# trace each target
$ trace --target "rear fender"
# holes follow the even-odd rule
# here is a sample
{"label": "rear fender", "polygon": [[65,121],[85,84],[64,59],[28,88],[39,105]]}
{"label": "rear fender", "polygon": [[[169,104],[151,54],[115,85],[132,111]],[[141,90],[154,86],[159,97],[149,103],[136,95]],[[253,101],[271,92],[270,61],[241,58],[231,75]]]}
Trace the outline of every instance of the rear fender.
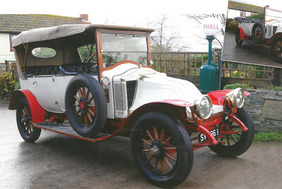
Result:
{"label": "rear fender", "polygon": [[27,100],[28,101],[31,112],[32,117],[32,121],[33,123],[37,123],[44,122],[45,120],[46,112],[38,102],[34,95],[28,90],[15,90],[12,95],[9,105],[9,109],[11,110],[15,110],[17,106],[18,101],[22,98],[25,97]]}
{"label": "rear fender", "polygon": [[239,29],[240,35],[240,39],[245,39],[246,37],[246,36],[242,28],[241,27],[237,28]]}
{"label": "rear fender", "polygon": [[[212,100],[212,104],[215,105],[223,105],[223,103],[225,99],[226,94],[228,94],[231,90],[232,92],[232,89],[229,89],[225,90],[220,90],[211,92],[207,94],[211,99]],[[244,91],[244,95],[247,96],[251,95],[250,94],[249,92]]]}

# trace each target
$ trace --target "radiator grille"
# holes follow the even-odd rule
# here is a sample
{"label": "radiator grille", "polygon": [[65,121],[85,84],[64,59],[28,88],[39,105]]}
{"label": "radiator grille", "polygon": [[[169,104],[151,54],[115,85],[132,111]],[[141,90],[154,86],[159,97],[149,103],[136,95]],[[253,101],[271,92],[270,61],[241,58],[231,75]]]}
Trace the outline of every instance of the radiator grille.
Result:
{"label": "radiator grille", "polygon": [[122,81],[120,82],[114,82],[114,93],[115,111],[115,117],[119,118],[123,118],[127,117],[127,108],[128,110],[127,97],[126,86],[126,82]]}
{"label": "radiator grille", "polygon": [[276,33],[277,27],[278,26],[273,26],[273,35]]}
{"label": "radiator grille", "polygon": [[127,81],[126,83],[127,89],[127,95],[128,107],[130,108],[133,102],[136,90],[137,81],[135,80],[131,81]]}

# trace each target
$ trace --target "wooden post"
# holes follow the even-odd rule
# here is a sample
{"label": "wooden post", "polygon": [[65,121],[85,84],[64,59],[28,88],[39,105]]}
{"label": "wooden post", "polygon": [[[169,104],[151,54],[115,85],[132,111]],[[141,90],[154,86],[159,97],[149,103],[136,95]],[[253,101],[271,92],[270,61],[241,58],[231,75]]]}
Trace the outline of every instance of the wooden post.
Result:
{"label": "wooden post", "polygon": [[274,73],[272,83],[274,86],[281,86],[281,73],[280,68],[274,68]]}

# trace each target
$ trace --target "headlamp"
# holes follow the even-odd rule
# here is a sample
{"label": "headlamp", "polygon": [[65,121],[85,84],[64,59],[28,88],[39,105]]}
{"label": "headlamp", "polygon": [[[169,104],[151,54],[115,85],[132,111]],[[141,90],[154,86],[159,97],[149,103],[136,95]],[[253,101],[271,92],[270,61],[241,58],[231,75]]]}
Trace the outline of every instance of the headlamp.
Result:
{"label": "headlamp", "polygon": [[237,88],[233,90],[227,94],[226,95],[226,99],[230,101],[231,101],[232,105],[237,108],[241,108],[244,104],[244,93],[242,89],[241,88]]}
{"label": "headlamp", "polygon": [[198,99],[196,102],[196,112],[197,116],[203,119],[208,119],[210,117],[212,110],[212,105],[210,97],[206,95],[203,95],[202,98]]}

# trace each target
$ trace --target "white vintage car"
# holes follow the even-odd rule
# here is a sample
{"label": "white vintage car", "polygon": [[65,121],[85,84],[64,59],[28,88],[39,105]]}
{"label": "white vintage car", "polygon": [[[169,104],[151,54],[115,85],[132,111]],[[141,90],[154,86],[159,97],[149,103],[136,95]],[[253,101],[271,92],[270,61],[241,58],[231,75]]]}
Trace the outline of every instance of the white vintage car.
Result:
{"label": "white vintage car", "polygon": [[244,41],[257,45],[262,46],[266,45],[271,46],[271,52],[276,62],[282,63],[282,11],[275,10],[265,6],[265,15],[264,19],[256,19],[236,17],[235,20],[239,21],[238,29],[235,32],[235,40],[237,45],[240,46],[242,45]]}
{"label": "white vintage car", "polygon": [[118,135],[130,137],[133,156],[141,171],[149,182],[162,187],[173,187],[184,181],[190,172],[193,164],[193,150],[208,146],[211,150],[220,155],[230,157],[239,156],[247,150],[252,142],[254,134],[254,128],[251,116],[243,105],[245,96],[250,94],[241,89],[216,91],[203,95],[191,82],[170,77],[151,68],[152,62],[150,47],[150,34],[153,30],[144,28],[100,25],[63,25],[54,27],[36,29],[23,32],[16,37],[12,41],[17,61],[17,68],[19,73],[21,89],[14,92],[10,102],[9,108],[16,111],[18,129],[23,139],[31,143],[38,139],[42,129],[52,131],[92,142],[102,141]]}

